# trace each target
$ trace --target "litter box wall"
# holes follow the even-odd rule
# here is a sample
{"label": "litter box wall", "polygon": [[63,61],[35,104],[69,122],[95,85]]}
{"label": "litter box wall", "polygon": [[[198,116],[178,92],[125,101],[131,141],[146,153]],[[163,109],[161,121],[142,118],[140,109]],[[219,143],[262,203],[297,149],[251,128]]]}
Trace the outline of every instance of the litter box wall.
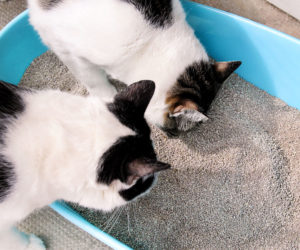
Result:
{"label": "litter box wall", "polygon": [[209,55],[218,61],[227,60],[241,60],[242,64],[236,72],[247,81],[264,90],[270,94],[283,100],[289,105],[300,109],[300,40],[268,27],[239,16],[209,7],[184,0],[182,3],[188,16],[187,20],[194,29],[197,36],[204,45]]}
{"label": "litter box wall", "polygon": [[[236,71],[239,75],[256,86],[266,91],[272,95],[280,98],[293,107],[300,108],[300,40],[297,39],[275,30],[238,16],[195,3],[184,0],[182,2],[187,14],[187,20],[195,30],[197,36],[205,46],[210,56],[218,60],[241,60],[244,64]],[[8,24],[0,33],[0,79],[17,85],[27,68],[34,59],[48,50],[40,41],[39,37],[30,25],[28,21],[28,12],[25,11]],[[73,223],[114,249],[131,249],[122,243],[116,240],[92,225],[62,202],[55,202],[50,206],[56,211]]]}

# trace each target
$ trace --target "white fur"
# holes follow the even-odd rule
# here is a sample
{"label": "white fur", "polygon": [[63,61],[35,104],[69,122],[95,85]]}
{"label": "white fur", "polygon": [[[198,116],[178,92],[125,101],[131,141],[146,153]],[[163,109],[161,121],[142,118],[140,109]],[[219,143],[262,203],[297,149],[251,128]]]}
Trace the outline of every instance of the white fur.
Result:
{"label": "white fur", "polygon": [[97,166],[100,158],[105,151],[120,137],[135,134],[132,130],[121,124],[114,115],[107,110],[106,105],[97,98],[76,96],[54,90],[47,90],[36,93],[27,93],[23,95],[26,105],[26,109],[8,129],[5,139],[5,146],[1,146],[0,151],[5,157],[9,161],[13,164],[17,179],[10,194],[0,204],[0,249],[11,249],[15,250],[24,249],[31,245],[42,248],[40,244],[30,236],[27,240],[10,231],[11,226],[26,216],[35,209],[49,204],[58,199],[62,199],[75,202],[85,206],[106,211],[125,204],[118,192],[123,186],[119,181],[115,181],[109,186],[96,183]]}
{"label": "white fur", "polygon": [[163,126],[163,116],[166,111],[165,96],[184,69],[195,61],[208,60],[208,57],[204,49],[185,20],[185,14],[179,0],[173,0],[173,24],[164,28],[156,28],[146,21],[141,13],[132,5],[120,0],[64,0],[58,5],[49,10],[41,8],[38,0],[29,0],[30,21],[41,36],[42,40],[54,51],[80,81],[86,85],[92,94],[103,96],[114,95],[114,90],[109,84],[106,78],[106,73],[127,84],[144,79],[153,80],[156,84],[156,91],[146,111],[146,118],[155,125]]}
{"label": "white fur", "polygon": [[197,111],[192,109],[184,109],[181,111],[180,111],[169,116],[178,118],[176,120],[178,128],[182,131],[187,131],[194,127],[195,125],[201,122],[206,122],[208,119],[208,117]]}

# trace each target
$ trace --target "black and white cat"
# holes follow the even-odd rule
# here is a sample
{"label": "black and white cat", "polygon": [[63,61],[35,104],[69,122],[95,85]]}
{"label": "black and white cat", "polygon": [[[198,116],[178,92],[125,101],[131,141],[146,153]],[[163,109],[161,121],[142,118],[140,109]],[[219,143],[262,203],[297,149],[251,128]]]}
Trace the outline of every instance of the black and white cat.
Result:
{"label": "black and white cat", "polygon": [[0,249],[44,249],[42,242],[32,235],[28,236],[11,229],[14,224],[22,219],[35,209],[46,205],[58,199],[76,202],[87,207],[108,211],[123,205],[141,195],[151,188],[156,178],[156,172],[170,168],[170,165],[157,161],[150,136],[150,130],[144,118],[144,113],[156,87],[152,81],[142,81],[130,85],[128,89],[116,95],[113,101],[109,103],[104,103],[98,98],[91,96],[85,97],[77,96],[54,90],[35,91],[21,88],[0,81]]}
{"label": "black and white cat", "polygon": [[179,0],[28,0],[30,21],[39,33],[44,43],[52,49],[82,83],[86,85],[91,94],[108,97],[115,94],[115,90],[107,79],[108,75],[127,84],[144,79],[153,80],[156,84],[156,91],[145,114],[147,120],[161,128],[168,133],[175,135],[182,131],[187,131],[197,123],[207,120],[205,114],[222,83],[241,63],[240,61],[211,63],[205,50],[186,21],[184,11]]}

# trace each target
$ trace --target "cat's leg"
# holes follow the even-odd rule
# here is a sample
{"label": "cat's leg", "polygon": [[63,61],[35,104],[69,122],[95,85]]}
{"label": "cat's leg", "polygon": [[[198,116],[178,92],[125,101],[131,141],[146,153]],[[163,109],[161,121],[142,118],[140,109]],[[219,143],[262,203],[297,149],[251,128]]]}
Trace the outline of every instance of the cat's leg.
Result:
{"label": "cat's leg", "polygon": [[41,239],[40,239],[34,235],[21,232],[18,230],[16,228],[17,223],[26,217],[32,210],[30,207],[30,209],[23,204],[21,199],[17,196],[11,195],[8,199],[0,203],[0,250],[6,250],[10,249],[15,250],[25,250],[30,249],[37,250],[46,249]]}
{"label": "cat's leg", "polygon": [[94,64],[86,59],[79,57],[70,57],[70,54],[59,54],[60,59],[64,62],[72,73],[82,84],[86,86],[88,90],[91,95],[98,96],[102,98],[110,98],[114,96],[117,92],[114,86],[110,83],[104,70],[99,66]]}
{"label": "cat's leg", "polygon": [[41,239],[32,234],[28,234],[21,232],[14,227],[13,227],[12,223],[6,223],[4,226],[1,222],[0,237],[0,250],[6,250],[10,249],[15,250],[42,250],[46,249]]}
{"label": "cat's leg", "polygon": [[86,64],[84,63],[80,65],[82,70],[78,73],[80,74],[79,78],[82,83],[86,86],[90,94],[93,95],[98,96],[102,98],[110,98],[114,96],[117,92],[114,86],[110,83],[104,70],[102,69],[98,66],[88,63]]}

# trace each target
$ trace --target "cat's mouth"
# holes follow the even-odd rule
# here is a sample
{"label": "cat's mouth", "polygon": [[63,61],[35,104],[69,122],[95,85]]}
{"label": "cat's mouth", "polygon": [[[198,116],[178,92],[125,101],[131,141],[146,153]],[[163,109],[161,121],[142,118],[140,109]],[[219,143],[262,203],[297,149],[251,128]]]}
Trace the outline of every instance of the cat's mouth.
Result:
{"label": "cat's mouth", "polygon": [[119,194],[127,201],[131,201],[148,192],[155,183],[157,174],[151,174],[137,180],[137,181],[133,186],[128,189],[119,191]]}
{"label": "cat's mouth", "polygon": [[164,113],[164,120],[163,125],[156,124],[160,130],[164,132],[165,135],[169,138],[177,138],[179,136],[180,132],[177,127],[174,119],[170,117],[170,112],[168,109],[168,111]]}
{"label": "cat's mouth", "polygon": [[163,131],[166,136],[167,134],[167,137],[173,139],[171,138],[175,138],[179,137],[180,133],[176,128],[169,128],[160,126],[159,128]]}

